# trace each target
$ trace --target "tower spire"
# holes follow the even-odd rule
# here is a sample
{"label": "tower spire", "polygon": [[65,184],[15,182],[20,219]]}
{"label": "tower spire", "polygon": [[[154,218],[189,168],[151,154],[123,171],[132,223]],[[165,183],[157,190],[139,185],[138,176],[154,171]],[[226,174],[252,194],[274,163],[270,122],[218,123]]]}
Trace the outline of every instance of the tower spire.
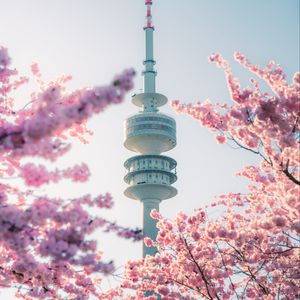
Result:
{"label": "tower spire", "polygon": [[155,62],[153,54],[153,37],[154,27],[152,21],[152,11],[151,13],[152,1],[150,0],[146,0],[145,3],[147,8],[146,19],[146,26],[144,27],[145,35],[145,56],[146,56],[144,61],[145,69],[143,73],[144,79],[144,92],[147,93],[155,93],[156,88],[155,86],[155,82],[156,72],[154,69]]}

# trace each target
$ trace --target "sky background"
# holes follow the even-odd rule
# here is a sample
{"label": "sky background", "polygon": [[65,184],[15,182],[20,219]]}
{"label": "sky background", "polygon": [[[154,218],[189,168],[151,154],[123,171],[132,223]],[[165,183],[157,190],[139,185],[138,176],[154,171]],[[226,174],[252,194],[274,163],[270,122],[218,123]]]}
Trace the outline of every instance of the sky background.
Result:
{"label": "sky background", "polygon": [[[233,52],[238,51],[244,54],[255,64],[264,65],[270,60],[274,60],[282,65],[290,82],[294,72],[299,71],[299,0],[153,0],[154,41],[157,75],[157,91],[167,96],[170,100],[177,99],[187,102],[203,101],[208,98],[215,102],[230,102],[223,72],[208,62],[207,56],[217,51],[229,60],[236,76],[241,77],[242,85],[247,86],[251,75],[233,61]],[[8,47],[15,67],[24,75],[29,75],[30,66],[33,61],[39,62],[44,79],[51,80],[64,73],[73,75],[73,81],[68,85],[71,90],[78,87],[108,84],[115,74],[130,66],[137,70],[134,93],[142,88],[142,62],[144,58],[144,35],[145,9],[144,0],[0,0],[0,45]],[[177,196],[162,203],[160,212],[168,218],[174,218],[179,210],[190,214],[197,208],[213,201],[216,195],[231,192],[242,192],[246,190],[247,181],[233,176],[246,164],[255,163],[257,158],[250,153],[233,149],[227,145],[216,145],[213,135],[189,117],[176,115],[168,104],[160,110],[176,118],[178,146],[165,154],[177,160],[178,166]],[[63,195],[67,198],[89,193],[94,194],[109,192],[114,196],[115,208],[102,214],[111,220],[117,220],[119,224],[132,227],[141,226],[142,210],[140,203],[126,198],[123,194],[126,184],[122,181],[125,174],[123,162],[135,154],[123,148],[123,121],[139,109],[132,104],[129,93],[125,102],[119,105],[109,107],[104,114],[97,115],[90,120],[88,127],[95,132],[88,145],[75,144],[68,156],[59,160],[56,166],[66,166],[83,161],[90,165],[92,176],[88,184],[72,185],[68,183],[58,186],[53,185],[44,190],[54,195]],[[118,267],[128,259],[140,258],[142,254],[140,242],[133,244],[108,235],[99,234],[99,248],[104,249],[107,260],[114,258]],[[19,105],[23,107],[28,101],[28,90],[24,89],[18,96]],[[9,300],[9,294],[2,291],[2,296]]]}

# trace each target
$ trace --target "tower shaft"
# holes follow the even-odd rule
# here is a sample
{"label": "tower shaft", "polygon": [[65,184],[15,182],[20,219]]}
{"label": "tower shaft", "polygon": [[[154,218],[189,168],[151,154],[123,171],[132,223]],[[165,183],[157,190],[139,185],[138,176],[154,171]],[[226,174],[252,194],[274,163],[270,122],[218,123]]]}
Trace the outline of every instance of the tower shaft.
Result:
{"label": "tower shaft", "polygon": [[[155,241],[157,236],[158,230],[156,226],[157,220],[153,219],[150,215],[152,209],[157,209],[155,210],[159,211],[159,203],[162,202],[158,199],[153,199],[149,198],[151,199],[144,199],[142,200],[143,206],[143,235],[150,238],[154,241]],[[145,255],[150,255],[154,256],[157,251],[158,250],[154,247],[147,247],[144,243],[143,246],[143,257],[147,256]]]}

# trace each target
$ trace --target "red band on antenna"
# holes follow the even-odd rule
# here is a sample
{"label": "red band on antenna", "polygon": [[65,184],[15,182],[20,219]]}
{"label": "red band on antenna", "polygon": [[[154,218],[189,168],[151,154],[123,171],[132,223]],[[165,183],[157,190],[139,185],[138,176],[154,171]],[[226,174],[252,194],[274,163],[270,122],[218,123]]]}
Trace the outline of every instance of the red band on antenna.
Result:
{"label": "red band on antenna", "polygon": [[146,28],[152,28],[152,16],[151,9],[152,1],[150,0],[146,0],[145,3],[147,6],[146,22]]}

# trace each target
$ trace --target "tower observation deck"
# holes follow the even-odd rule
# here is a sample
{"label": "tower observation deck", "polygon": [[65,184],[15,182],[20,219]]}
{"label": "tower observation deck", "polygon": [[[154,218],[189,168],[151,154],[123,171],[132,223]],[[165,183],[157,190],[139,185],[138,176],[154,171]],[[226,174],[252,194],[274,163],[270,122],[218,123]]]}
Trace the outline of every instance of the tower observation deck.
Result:
{"label": "tower observation deck", "polygon": [[[143,72],[144,82],[144,92],[132,96],[132,102],[142,110],[139,113],[126,119],[125,124],[125,131],[124,146],[129,150],[138,154],[128,159],[124,164],[127,171],[124,181],[129,185],[124,193],[129,198],[142,201],[143,207],[143,232],[144,236],[155,240],[157,234],[156,221],[149,216],[152,209],[159,210],[159,205],[161,201],[174,197],[178,191],[171,185],[177,180],[176,169],[177,164],[175,160],[167,156],[160,154],[173,149],[176,145],[176,121],[171,117],[159,112],[159,108],[168,102],[166,96],[156,92],[155,80],[157,74],[154,68],[155,63],[153,53],[153,36],[154,28],[152,22],[152,14],[151,12],[152,0],[146,0],[145,3],[147,7],[146,24],[144,28],[145,36],[145,57],[144,64],[145,68]],[[143,258],[147,255],[153,255],[157,252],[155,247],[147,247],[143,245]]]}

